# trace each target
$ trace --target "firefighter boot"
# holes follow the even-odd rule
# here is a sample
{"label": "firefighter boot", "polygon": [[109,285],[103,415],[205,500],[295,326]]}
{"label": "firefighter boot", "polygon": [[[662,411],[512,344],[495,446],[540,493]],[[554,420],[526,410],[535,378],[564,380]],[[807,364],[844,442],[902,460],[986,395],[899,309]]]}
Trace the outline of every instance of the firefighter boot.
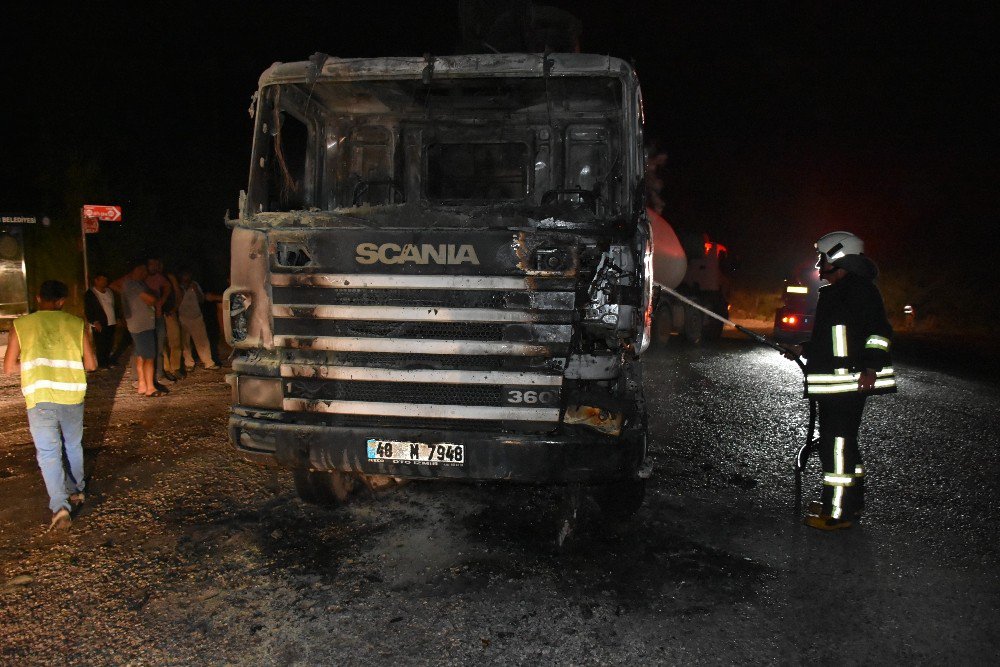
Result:
{"label": "firefighter boot", "polygon": [[[809,502],[807,509],[807,515],[818,516],[823,514],[822,505],[822,501],[814,500]],[[855,521],[860,520],[863,514],[864,509],[864,505],[863,503],[852,512],[852,516]]]}
{"label": "firefighter boot", "polygon": [[845,519],[835,519],[828,515],[809,515],[803,520],[803,524],[809,527],[825,531],[835,531],[852,527],[853,522]]}

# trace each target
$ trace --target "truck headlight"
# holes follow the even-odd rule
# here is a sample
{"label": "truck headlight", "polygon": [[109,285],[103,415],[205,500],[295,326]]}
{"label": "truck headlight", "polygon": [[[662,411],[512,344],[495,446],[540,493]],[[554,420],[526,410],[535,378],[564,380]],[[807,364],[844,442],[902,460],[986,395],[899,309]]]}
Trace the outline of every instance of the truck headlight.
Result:
{"label": "truck headlight", "polygon": [[229,313],[231,340],[232,344],[242,342],[247,339],[249,331],[249,323],[250,309],[252,302],[251,294],[237,292],[229,295]]}
{"label": "truck headlight", "polygon": [[273,349],[270,298],[267,287],[269,281],[268,262],[269,252],[266,235],[259,231],[236,228],[232,232],[232,262],[230,272],[230,285],[223,294],[222,302],[224,315],[223,326],[227,342],[235,348],[245,349],[260,348]]}
{"label": "truck headlight", "polygon": [[237,404],[245,406],[273,409],[281,409],[283,405],[282,379],[278,378],[269,378],[246,376],[241,375],[236,377],[235,397]]}

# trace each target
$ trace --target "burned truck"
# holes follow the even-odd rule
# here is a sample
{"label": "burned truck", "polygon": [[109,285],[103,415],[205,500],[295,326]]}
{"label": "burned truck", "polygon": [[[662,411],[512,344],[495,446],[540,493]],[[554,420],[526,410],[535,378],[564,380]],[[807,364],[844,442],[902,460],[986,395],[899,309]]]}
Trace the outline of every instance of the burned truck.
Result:
{"label": "burned truck", "polygon": [[636,76],[629,64],[612,57],[581,54],[505,54],[412,58],[340,59],[317,54],[305,62],[275,64],[263,73],[252,107],[254,134],[249,184],[232,227],[231,285],[224,294],[226,336],[234,349],[229,437],[243,455],[291,468],[301,498],[320,503],[342,501],[359,483],[374,487],[405,479],[499,480],[590,488],[607,509],[628,513],[639,507],[646,475],[646,419],[640,357],[650,341],[653,247],[644,202],[641,96]]}

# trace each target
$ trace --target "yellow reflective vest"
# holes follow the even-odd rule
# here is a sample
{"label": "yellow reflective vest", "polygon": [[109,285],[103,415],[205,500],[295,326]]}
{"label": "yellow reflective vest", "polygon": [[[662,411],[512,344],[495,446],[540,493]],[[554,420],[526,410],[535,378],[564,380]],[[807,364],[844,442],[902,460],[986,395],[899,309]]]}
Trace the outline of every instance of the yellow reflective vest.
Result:
{"label": "yellow reflective vest", "polygon": [[29,409],[42,402],[70,405],[82,403],[86,392],[86,375],[83,363],[83,337],[85,333],[83,320],[70,314],[54,310],[43,310],[15,320],[14,325],[20,346],[21,380],[22,391]]}

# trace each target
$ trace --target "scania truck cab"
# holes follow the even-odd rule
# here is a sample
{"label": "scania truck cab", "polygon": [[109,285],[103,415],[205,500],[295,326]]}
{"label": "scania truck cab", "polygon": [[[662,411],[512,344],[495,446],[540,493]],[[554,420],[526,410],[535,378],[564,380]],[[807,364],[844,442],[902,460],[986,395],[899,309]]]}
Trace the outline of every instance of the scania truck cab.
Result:
{"label": "scania truck cab", "polygon": [[611,501],[633,511],[641,501],[646,465],[646,419],[640,358],[650,339],[653,247],[644,202],[641,96],[636,76],[629,64],[612,57],[581,54],[505,54],[412,58],[340,59],[317,54],[307,61],[274,65],[262,74],[253,104],[254,132],[249,184],[232,227],[231,285],[224,294],[226,336],[232,347],[230,438],[244,455],[292,468],[300,496],[315,503],[343,499],[359,481],[375,487],[389,480],[441,478],[600,486]]}

